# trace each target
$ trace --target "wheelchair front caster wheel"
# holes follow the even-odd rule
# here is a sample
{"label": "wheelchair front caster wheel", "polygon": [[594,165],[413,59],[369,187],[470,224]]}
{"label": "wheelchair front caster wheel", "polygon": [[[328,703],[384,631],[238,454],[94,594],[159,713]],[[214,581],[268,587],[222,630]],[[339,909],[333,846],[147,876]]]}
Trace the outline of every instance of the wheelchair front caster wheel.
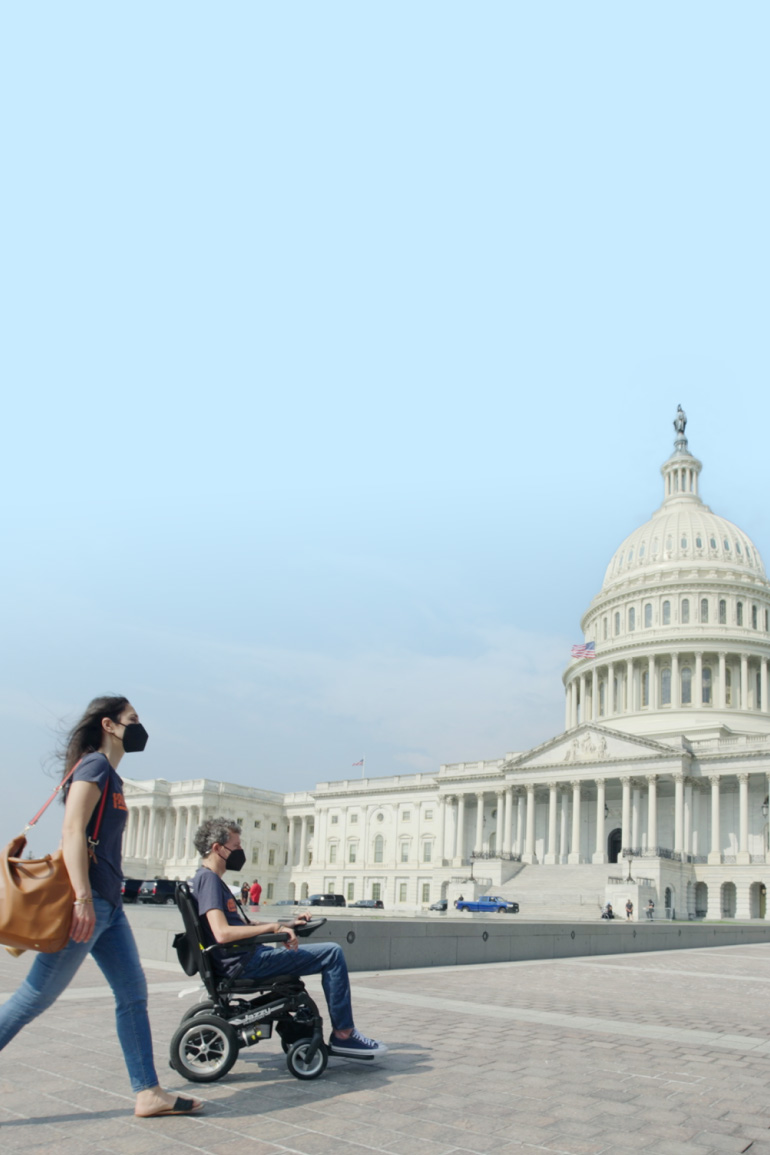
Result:
{"label": "wheelchair front caster wheel", "polygon": [[300,1040],[292,1045],[287,1052],[287,1066],[290,1073],[298,1079],[309,1080],[319,1077],[326,1068],[328,1060],[328,1051],[326,1045],[321,1043],[311,1061],[307,1062],[306,1056],[310,1047],[310,1040]]}
{"label": "wheelchair front caster wheel", "polygon": [[239,1055],[239,1042],[235,1031],[225,1020],[215,1015],[205,1014],[184,1020],[173,1036],[170,1046],[170,1064],[182,1076],[192,1082],[212,1082],[223,1077],[231,1068]]}

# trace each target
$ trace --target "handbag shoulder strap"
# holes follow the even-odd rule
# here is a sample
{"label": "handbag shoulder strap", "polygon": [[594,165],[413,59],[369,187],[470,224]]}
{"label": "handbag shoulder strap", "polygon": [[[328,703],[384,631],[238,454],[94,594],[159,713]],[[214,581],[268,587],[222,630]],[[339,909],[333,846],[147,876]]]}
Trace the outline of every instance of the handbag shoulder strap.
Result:
{"label": "handbag shoulder strap", "polygon": [[25,828],[24,833],[35,825],[57,795],[65,786],[84,758],[81,758],[70,770],[64,777],[44,805],[28,823]]}

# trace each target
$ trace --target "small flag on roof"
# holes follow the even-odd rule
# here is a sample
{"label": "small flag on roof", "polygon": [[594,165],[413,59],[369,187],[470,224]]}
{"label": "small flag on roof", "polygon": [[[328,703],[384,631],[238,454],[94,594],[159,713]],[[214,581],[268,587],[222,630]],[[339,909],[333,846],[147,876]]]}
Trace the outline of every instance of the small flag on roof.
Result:
{"label": "small flag on roof", "polygon": [[595,658],[595,643],[593,641],[585,643],[573,645],[571,652],[573,658]]}
{"label": "small flag on roof", "polygon": [[358,762],[351,764],[355,767],[356,766],[363,766],[364,764],[364,759],[363,758]]}

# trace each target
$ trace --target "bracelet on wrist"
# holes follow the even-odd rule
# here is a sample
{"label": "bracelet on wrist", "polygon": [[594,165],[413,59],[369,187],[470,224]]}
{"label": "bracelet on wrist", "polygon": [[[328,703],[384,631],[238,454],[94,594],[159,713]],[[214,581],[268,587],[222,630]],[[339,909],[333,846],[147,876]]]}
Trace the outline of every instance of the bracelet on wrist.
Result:
{"label": "bracelet on wrist", "polygon": [[90,896],[85,898],[79,898],[74,901],[74,905],[79,905],[92,904],[93,900]]}

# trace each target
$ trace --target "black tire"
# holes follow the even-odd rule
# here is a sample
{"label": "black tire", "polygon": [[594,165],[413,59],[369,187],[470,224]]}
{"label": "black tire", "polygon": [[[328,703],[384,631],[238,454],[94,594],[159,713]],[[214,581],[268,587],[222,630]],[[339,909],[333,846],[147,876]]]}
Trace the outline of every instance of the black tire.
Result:
{"label": "black tire", "polygon": [[310,1045],[310,1040],[301,1040],[291,1045],[287,1053],[287,1068],[293,1076],[302,1080],[311,1080],[320,1076],[326,1068],[328,1060],[328,1051],[326,1045],[321,1043],[310,1065],[305,1063],[304,1058]]}
{"label": "black tire", "polygon": [[165,900],[165,904],[168,905],[175,905],[175,898],[172,896],[168,896]]}
{"label": "black tire", "polygon": [[237,1058],[239,1051],[238,1038],[233,1028],[223,1019],[211,1014],[190,1017],[181,1024],[173,1036],[170,1046],[170,1064],[177,1072],[189,1081],[204,1083],[216,1081],[224,1076],[231,1069]]}
{"label": "black tire", "polygon": [[209,1015],[213,1013],[214,1004],[211,1000],[207,1000],[189,1007],[182,1016],[181,1023],[184,1023],[191,1019],[204,1015]]}

